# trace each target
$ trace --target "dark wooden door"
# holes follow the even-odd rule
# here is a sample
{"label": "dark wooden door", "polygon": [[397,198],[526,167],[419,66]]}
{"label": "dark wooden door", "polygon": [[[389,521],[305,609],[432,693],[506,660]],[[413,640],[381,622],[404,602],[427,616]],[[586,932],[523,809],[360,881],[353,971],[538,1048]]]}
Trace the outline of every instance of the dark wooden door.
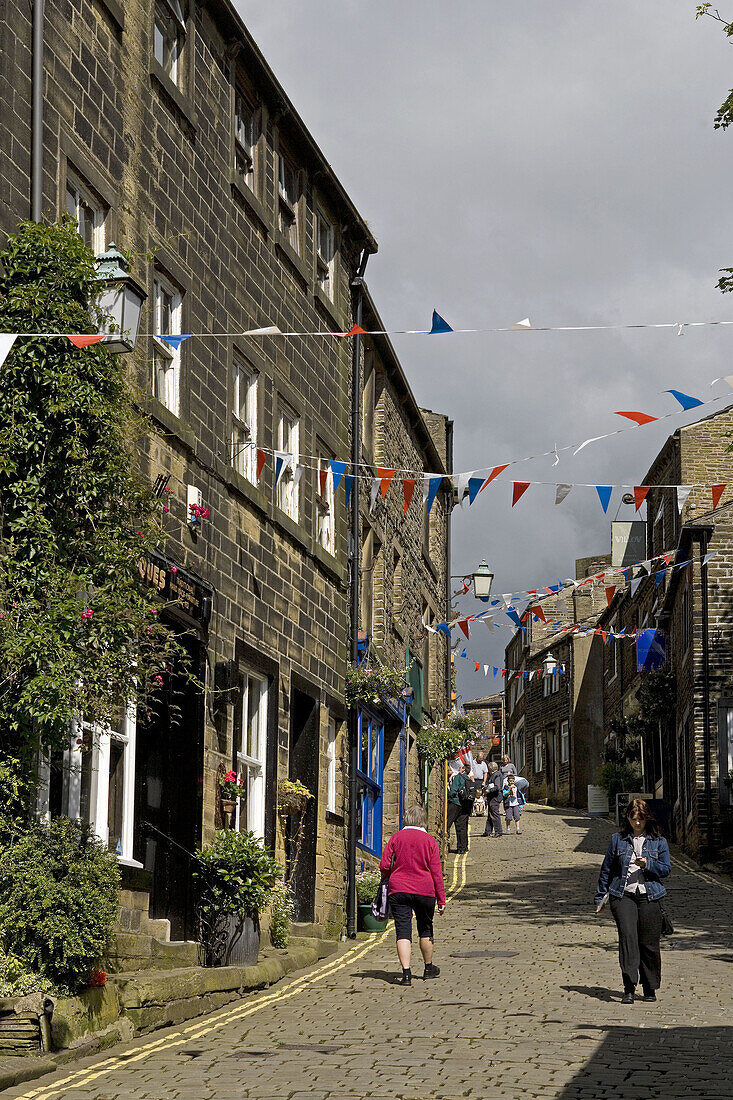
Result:
{"label": "dark wooden door", "polygon": [[[314,796],[308,803],[304,818],[300,851],[293,875],[294,919],[301,922],[310,922],[314,921],[318,801],[318,788],[320,741],[319,732],[320,719],[318,699],[304,690],[294,687],[291,696],[291,713],[289,759],[289,777],[306,785]],[[288,829],[287,857],[290,865],[295,857],[298,819],[290,817]]]}

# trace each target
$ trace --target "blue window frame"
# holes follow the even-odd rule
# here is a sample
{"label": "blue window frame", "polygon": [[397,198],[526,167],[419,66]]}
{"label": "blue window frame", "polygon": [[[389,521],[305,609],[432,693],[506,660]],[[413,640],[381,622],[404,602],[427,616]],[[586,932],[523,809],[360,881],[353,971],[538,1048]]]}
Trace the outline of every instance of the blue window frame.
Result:
{"label": "blue window frame", "polygon": [[357,834],[359,846],[371,853],[381,856],[382,846],[382,796],[384,741],[384,720],[368,710],[360,710],[358,717],[358,734],[357,777],[359,784],[359,792]]}

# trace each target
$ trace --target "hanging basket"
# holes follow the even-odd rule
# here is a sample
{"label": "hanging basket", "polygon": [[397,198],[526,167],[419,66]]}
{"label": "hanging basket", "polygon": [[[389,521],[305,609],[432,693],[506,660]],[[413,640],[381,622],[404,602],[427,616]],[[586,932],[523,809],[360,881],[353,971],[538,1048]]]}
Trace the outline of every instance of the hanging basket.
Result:
{"label": "hanging basket", "polygon": [[278,815],[282,817],[293,816],[304,812],[308,802],[313,796],[311,792],[301,784],[289,781],[283,781],[278,788]]}

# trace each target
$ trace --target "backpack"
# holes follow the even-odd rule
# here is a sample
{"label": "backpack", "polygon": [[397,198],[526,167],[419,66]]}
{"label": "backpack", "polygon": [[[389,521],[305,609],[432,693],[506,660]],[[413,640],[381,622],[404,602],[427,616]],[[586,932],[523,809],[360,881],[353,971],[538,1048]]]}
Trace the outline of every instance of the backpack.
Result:
{"label": "backpack", "polygon": [[472,779],[464,776],[465,782],[459,789],[458,794],[463,809],[472,809],[476,796],[476,790],[475,785]]}

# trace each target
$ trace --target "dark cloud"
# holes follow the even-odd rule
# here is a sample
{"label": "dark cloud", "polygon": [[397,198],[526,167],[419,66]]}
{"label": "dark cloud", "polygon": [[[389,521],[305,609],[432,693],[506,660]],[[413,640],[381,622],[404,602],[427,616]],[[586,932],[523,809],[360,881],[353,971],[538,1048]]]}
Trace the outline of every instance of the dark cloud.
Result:
{"label": "dark cloud", "polygon": [[[509,4],[479,0],[315,0],[307,5],[291,0],[239,3],[244,20],[380,242],[380,253],[369,262],[368,282],[388,326],[413,328],[427,325],[433,305],[456,327],[506,325],[529,314],[536,324],[583,324],[733,318],[733,302],[716,291],[717,268],[733,263],[727,212],[733,136],[712,130],[714,112],[730,86],[730,47],[712,21],[694,21],[694,3],[564,0]],[[674,410],[669,385],[708,398],[708,381],[729,371],[733,329],[702,329],[677,337],[671,330],[575,334],[528,333],[440,338],[396,338],[396,343],[419,402],[450,414],[456,422],[456,469],[486,467],[614,428],[614,409]],[[532,487],[513,511],[510,506],[509,470],[454,521],[454,572],[471,568],[485,555],[495,569],[497,591],[517,590],[572,575],[574,558],[608,548],[609,528],[593,490],[578,489],[557,509],[551,487]],[[552,481],[638,482],[677,419],[595,445],[555,467],[546,459],[516,467],[516,478]],[[502,663],[502,643],[482,629],[467,650],[483,663]],[[493,688],[491,677],[463,673],[459,689],[468,699]]]}

